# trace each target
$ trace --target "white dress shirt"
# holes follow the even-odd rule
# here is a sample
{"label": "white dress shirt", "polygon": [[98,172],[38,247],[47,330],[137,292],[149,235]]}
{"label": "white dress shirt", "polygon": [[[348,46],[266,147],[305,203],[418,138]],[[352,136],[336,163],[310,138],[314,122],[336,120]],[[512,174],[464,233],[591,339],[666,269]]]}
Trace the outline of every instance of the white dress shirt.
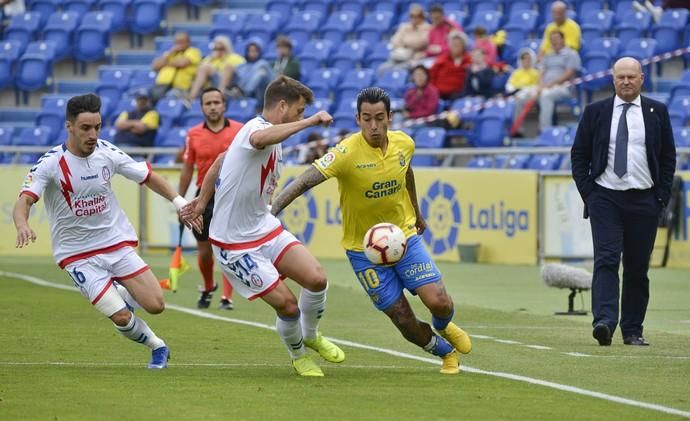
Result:
{"label": "white dress shirt", "polygon": [[645,139],[645,129],[640,96],[631,101],[632,105],[627,112],[628,141],[627,158],[627,171],[621,179],[614,172],[614,165],[616,145],[616,137],[620,118],[622,114],[624,101],[616,95],[613,106],[607,166],[604,172],[596,179],[596,183],[606,188],[614,190],[647,189],[654,187],[647,159]]}

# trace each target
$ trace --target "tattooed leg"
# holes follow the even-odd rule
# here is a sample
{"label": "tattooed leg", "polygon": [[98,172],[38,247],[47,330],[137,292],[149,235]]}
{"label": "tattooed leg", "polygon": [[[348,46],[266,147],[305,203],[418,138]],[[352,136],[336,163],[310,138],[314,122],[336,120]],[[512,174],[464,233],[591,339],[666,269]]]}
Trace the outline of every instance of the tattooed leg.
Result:
{"label": "tattooed leg", "polygon": [[402,295],[394,304],[387,308],[384,312],[407,340],[421,347],[426,346],[430,341],[433,335],[430,325],[417,319],[408,301],[404,295]]}

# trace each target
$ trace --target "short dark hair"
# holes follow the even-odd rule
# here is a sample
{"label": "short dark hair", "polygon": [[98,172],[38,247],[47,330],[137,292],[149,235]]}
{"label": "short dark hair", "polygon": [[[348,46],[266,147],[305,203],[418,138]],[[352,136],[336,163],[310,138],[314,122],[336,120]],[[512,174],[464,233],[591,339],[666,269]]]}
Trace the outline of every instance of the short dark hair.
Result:
{"label": "short dark hair", "polygon": [[429,8],[429,12],[432,13],[437,12],[443,14],[444,14],[444,10],[442,5],[438,4],[434,4]]}
{"label": "short dark hair", "polygon": [[558,30],[553,30],[549,35],[549,37],[554,34],[558,34],[561,38],[561,39],[565,39],[564,33],[562,31]]}
{"label": "short dark hair", "polygon": [[419,64],[420,65],[417,65],[410,70],[410,75],[411,75],[417,70],[422,70],[425,74],[428,80],[430,79],[430,72],[428,68],[423,65]]}
{"label": "short dark hair", "polygon": [[367,102],[365,103],[375,104],[379,102],[383,102],[387,113],[390,114],[390,98],[387,92],[383,89],[379,87],[367,87],[360,91],[357,97],[357,113],[360,114],[361,112],[361,107],[362,103]]}
{"label": "short dark hair", "polygon": [[199,98],[200,98],[200,102],[203,106],[203,99],[204,95],[210,92],[216,92],[220,94],[222,99],[222,102],[225,103],[225,97],[223,92],[219,89],[215,87],[209,87],[205,89],[204,89],[201,94]]}
{"label": "short dark hair", "polygon": [[306,105],[312,104],[314,100],[313,92],[309,88],[298,81],[285,75],[281,75],[271,82],[267,88],[264,97],[264,107],[269,108],[275,105],[282,100],[284,100],[290,105],[296,102],[301,98],[304,98]]}
{"label": "short dark hair", "polygon": [[101,101],[97,95],[90,93],[83,95],[73,97],[67,102],[66,111],[66,117],[69,122],[74,122],[80,113],[100,113]]}

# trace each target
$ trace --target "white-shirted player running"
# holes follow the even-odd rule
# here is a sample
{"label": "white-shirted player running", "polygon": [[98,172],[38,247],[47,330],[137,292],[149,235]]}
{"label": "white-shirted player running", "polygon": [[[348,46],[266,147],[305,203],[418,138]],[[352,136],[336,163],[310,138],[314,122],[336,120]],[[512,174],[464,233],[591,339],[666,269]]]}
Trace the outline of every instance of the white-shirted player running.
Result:
{"label": "white-shirted player running", "polygon": [[[325,309],[327,285],[325,272],[309,251],[290,233],[283,228],[279,220],[269,212],[268,207],[282,168],[282,149],[280,143],[295,133],[312,126],[331,124],[332,118],[326,111],[321,111],[306,119],[302,119],[305,106],[313,102],[313,94],[310,89],[293,79],[281,75],[267,87],[262,114],[247,122],[224,154],[219,156],[205,177],[199,196],[182,209],[181,217],[189,221],[202,215],[208,201],[215,192],[214,216],[210,224],[209,237],[215,257],[236,291],[249,300],[260,298],[274,308],[277,314],[276,325],[277,331],[287,348],[296,372],[303,376],[323,376],[323,372],[306,354],[305,346],[314,349],[327,361],[338,363],[345,360],[344,352],[317,331],[319,321]],[[302,285],[299,302],[285,283],[280,281],[287,277]]]}
{"label": "white-shirted player running", "polygon": [[[67,272],[81,292],[96,309],[112,320],[119,332],[127,338],[147,346],[153,351],[148,367],[153,369],[166,368],[170,350],[142,319],[133,314],[133,308],[138,305],[151,314],[161,313],[165,307],[162,292],[155,275],[134,250],[138,243],[135,231],[119,205],[111,186],[111,178],[117,173],[148,187],[153,191],[173,202],[178,209],[187,203],[163,178],[152,172],[148,162],[137,162],[112,144],[98,138],[101,127],[100,98],[92,94],[73,97],[68,101],[66,111],[66,125],[68,136],[66,143],[55,147],[41,157],[27,175],[14,208],[13,217],[17,232],[16,246],[21,248],[36,240],[36,234],[28,225],[29,210],[43,196],[49,219],[53,254],[59,266]],[[198,231],[201,227],[200,220],[195,220],[193,224]]]}

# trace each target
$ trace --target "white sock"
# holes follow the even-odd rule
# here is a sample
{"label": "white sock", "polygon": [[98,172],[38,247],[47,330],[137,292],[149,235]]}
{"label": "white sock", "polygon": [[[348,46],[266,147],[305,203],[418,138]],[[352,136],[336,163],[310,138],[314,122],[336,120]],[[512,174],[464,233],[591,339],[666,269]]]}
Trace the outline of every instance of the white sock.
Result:
{"label": "white sock", "polygon": [[124,336],[136,342],[144,344],[153,350],[165,346],[165,342],[156,336],[154,332],[150,328],[145,321],[137,317],[132,312],[132,316],[129,322],[126,326],[122,326],[114,325],[120,332]]}
{"label": "white sock", "polygon": [[316,338],[318,325],[325,309],[326,298],[328,287],[321,291],[315,292],[302,288],[298,305],[302,315],[301,320],[301,325],[304,338],[309,340]]}
{"label": "white sock", "polygon": [[300,315],[293,319],[284,319],[279,316],[276,319],[276,328],[280,337],[286,346],[290,355],[293,360],[301,357],[306,353],[304,346],[302,332],[300,325]]}

